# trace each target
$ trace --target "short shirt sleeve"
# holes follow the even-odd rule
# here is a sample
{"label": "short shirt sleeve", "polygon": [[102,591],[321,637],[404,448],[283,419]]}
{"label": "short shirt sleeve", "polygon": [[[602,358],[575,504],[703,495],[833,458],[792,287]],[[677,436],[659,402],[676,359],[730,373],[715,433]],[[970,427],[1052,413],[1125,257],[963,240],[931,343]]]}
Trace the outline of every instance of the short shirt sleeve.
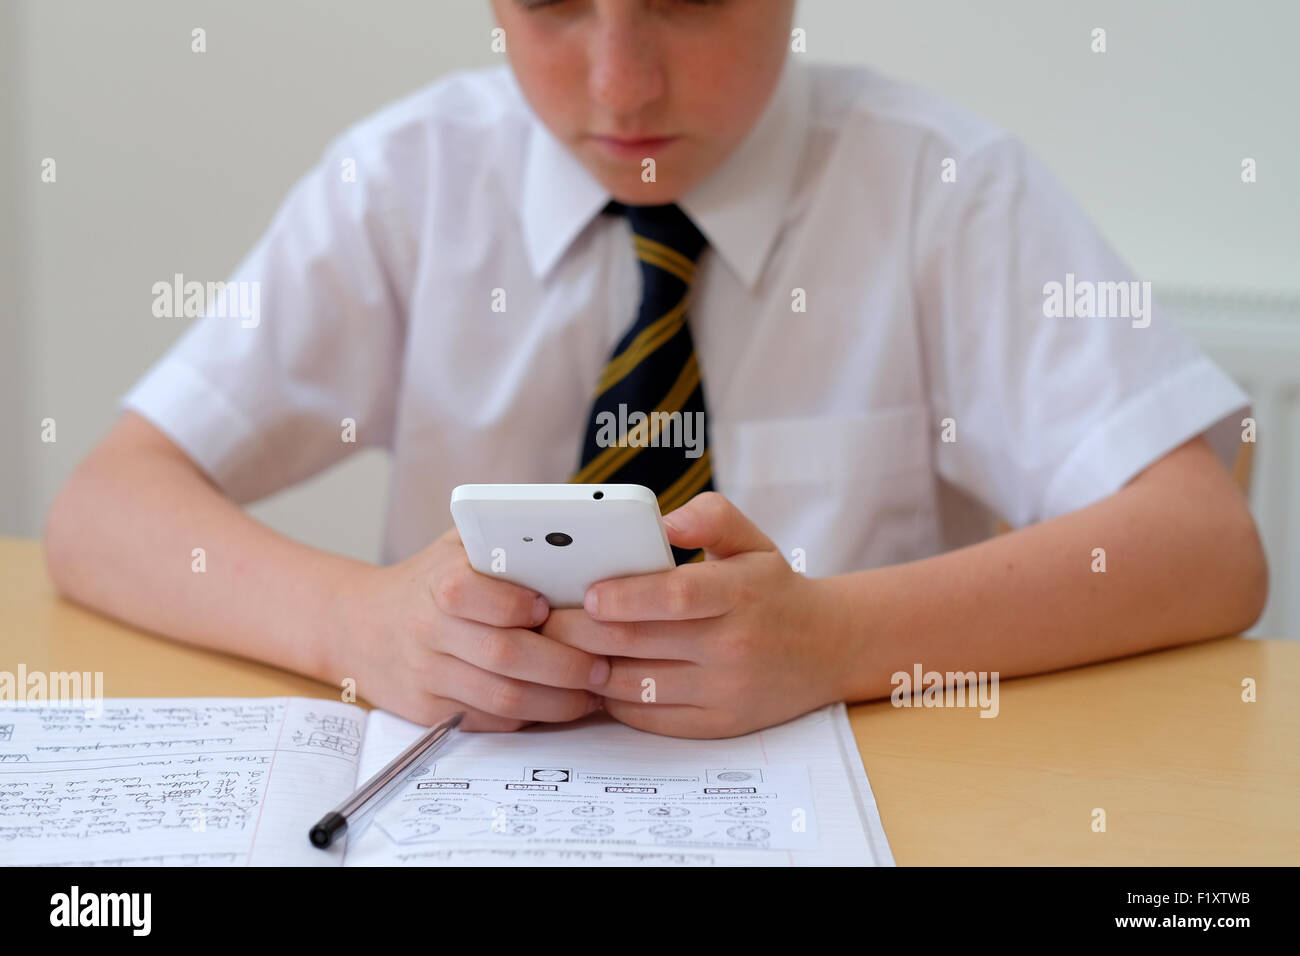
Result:
{"label": "short shirt sleeve", "polygon": [[938,419],[953,420],[936,430],[935,467],[942,478],[961,488],[1017,527],[1084,507],[1116,491],[1147,466],[1192,437],[1205,433],[1223,462],[1230,466],[1238,449],[1241,416],[1249,401],[1241,389],[1182,333],[1158,303],[1159,289],[1138,280],[1043,164],[1016,140],[1000,136],[956,160],[956,182],[942,182],[943,149],[923,161],[913,256],[927,394]]}
{"label": "short shirt sleeve", "polygon": [[311,476],[360,447],[391,444],[404,329],[403,311],[391,269],[398,251],[380,162],[345,137],[293,188],[260,241],[226,281],[225,288],[187,285],[199,277],[182,276],[155,286],[155,314],[202,315],[121,400],[122,407],[139,413],[171,438],[235,501],[251,501]]}

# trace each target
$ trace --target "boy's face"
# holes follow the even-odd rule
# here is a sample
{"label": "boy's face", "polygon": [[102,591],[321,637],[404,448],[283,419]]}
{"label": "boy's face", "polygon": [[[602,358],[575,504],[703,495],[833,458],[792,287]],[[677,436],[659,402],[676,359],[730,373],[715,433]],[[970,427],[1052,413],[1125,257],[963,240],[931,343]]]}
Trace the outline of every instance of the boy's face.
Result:
{"label": "boy's face", "polygon": [[[492,0],[498,24],[504,29],[508,57],[521,88],[536,114],[616,199],[629,204],[649,205],[672,202],[720,166],[757,120],[779,80],[790,37],[794,0]],[[644,159],[654,158],[655,182],[643,182]]]}

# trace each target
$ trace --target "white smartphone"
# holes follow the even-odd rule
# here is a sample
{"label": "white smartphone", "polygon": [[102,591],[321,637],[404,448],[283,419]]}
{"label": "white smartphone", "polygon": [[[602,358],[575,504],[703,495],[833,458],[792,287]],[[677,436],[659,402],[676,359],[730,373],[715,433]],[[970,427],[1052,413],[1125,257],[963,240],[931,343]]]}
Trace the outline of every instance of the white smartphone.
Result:
{"label": "white smartphone", "polygon": [[536,590],[555,608],[581,607],[589,585],[604,579],[668,570],[676,567],[654,493],[644,486],[631,484],[470,484],[457,486],[451,495],[450,510],[472,566],[478,571]]}

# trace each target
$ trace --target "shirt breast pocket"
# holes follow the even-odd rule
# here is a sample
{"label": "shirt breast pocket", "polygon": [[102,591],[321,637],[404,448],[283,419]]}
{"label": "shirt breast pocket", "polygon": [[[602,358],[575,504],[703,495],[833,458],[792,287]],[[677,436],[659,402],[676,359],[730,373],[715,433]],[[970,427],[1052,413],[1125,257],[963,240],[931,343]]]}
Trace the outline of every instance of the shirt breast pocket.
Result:
{"label": "shirt breast pocket", "polygon": [[931,470],[929,409],[919,404],[853,414],[710,424],[711,456],[714,460],[715,486],[776,542],[788,560],[804,559],[808,575],[822,576],[907,560],[930,551],[935,539],[935,481]]}

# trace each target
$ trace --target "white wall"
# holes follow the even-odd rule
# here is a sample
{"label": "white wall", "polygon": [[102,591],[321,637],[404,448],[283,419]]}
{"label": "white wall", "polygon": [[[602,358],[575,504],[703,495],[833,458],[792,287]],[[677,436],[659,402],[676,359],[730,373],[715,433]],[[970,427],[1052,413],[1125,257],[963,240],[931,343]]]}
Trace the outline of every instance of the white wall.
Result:
{"label": "white wall", "polygon": [[[810,31],[810,53],[838,61],[866,61],[889,73],[944,92],[1024,139],[1073,191],[1115,245],[1143,275],[1157,284],[1189,283],[1300,292],[1300,57],[1294,48],[1300,33],[1300,4],[1292,0],[912,0],[885,2],[806,0],[800,17]],[[1258,159],[1259,181],[1249,188],[1240,182],[1240,162],[1245,155]],[[1107,29],[1107,53],[1090,52],[1090,32],[1095,26]]]}
{"label": "white wall", "polygon": [[28,484],[30,476],[31,433],[26,410],[27,385],[26,368],[27,350],[23,303],[20,298],[23,288],[18,281],[23,272],[22,260],[24,249],[19,226],[20,194],[25,192],[18,167],[18,137],[14,135],[20,102],[17,84],[23,68],[19,53],[16,9],[0,3],[0,128],[8,131],[0,141],[0,532],[27,526],[31,507]]}
{"label": "white wall", "polygon": [[[116,416],[114,402],[181,330],[181,321],[152,318],[150,286],[173,273],[220,278],[243,256],[291,184],[333,135],[354,119],[449,70],[491,63],[488,0],[261,0],[6,0],[0,7],[0,83],[15,95],[0,102],[12,172],[0,168],[0,276],[4,311],[0,426],[16,433],[0,433],[0,534],[36,535],[56,487]],[[1139,271],[1156,282],[1300,293],[1300,122],[1300,59],[1289,49],[1300,32],[1300,5],[1290,0],[1098,0],[1077,4],[1022,0],[804,1],[797,16],[813,58],[871,63],[890,73],[943,91],[1022,136],[1066,182]],[[366,558],[377,556],[386,462],[373,454],[257,506],[257,515],[302,540]],[[1244,187],[1237,176],[1243,155],[1258,159],[1260,183]],[[45,416],[58,421],[58,443],[41,444],[38,425]],[[1107,28],[1109,52],[1090,53],[1089,32]],[[39,182],[43,157],[57,159],[58,183]],[[190,30],[206,28],[208,52],[190,53]]]}
{"label": "white wall", "polygon": [[[491,19],[486,2],[267,0],[259,3],[199,0],[6,0],[5,11],[17,19],[13,34],[27,55],[22,67],[17,148],[19,218],[4,236],[20,235],[28,257],[20,287],[25,303],[21,325],[28,335],[8,348],[26,368],[22,437],[6,443],[3,496],[22,508],[5,515],[0,534],[35,535],[62,479],[116,418],[115,401],[182,330],[182,320],[157,320],[150,313],[152,283],[176,273],[217,279],[225,275],[255,241],[289,187],[318,158],[326,142],[352,121],[444,72],[494,62],[486,41]],[[310,543],[371,559],[378,556],[387,462],[374,452],[253,509],[266,521]],[[57,443],[41,444],[36,423],[48,416],[57,422]],[[38,173],[44,156],[57,160],[57,184],[41,184]],[[191,53],[191,29],[206,29],[207,53]]]}

